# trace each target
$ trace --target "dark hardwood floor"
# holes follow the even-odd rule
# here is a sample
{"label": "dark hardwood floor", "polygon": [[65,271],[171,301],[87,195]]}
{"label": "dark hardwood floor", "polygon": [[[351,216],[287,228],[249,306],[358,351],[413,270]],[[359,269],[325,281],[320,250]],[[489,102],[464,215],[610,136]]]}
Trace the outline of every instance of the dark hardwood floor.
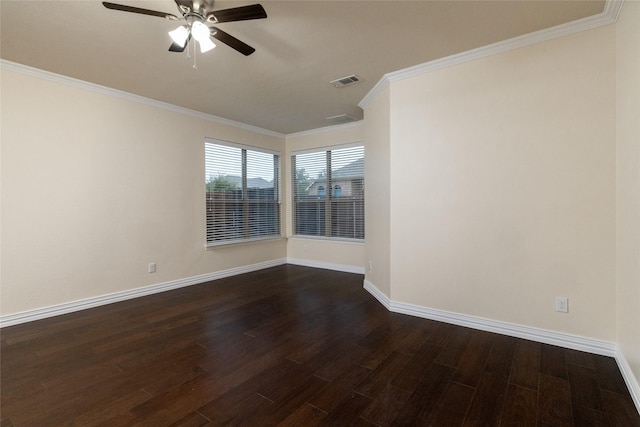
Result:
{"label": "dark hardwood floor", "polygon": [[640,426],[640,420],[614,359],[389,312],[362,288],[362,276],[287,265],[4,329],[1,333],[1,426],[134,426],[274,425],[297,426],[383,426],[420,425],[447,426]]}

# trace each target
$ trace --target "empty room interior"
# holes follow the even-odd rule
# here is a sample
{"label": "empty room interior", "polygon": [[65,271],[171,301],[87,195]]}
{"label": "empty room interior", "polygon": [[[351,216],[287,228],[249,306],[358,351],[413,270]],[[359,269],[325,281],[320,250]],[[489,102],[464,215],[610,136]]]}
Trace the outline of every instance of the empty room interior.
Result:
{"label": "empty room interior", "polygon": [[640,2],[634,0],[510,1],[221,1],[177,0],[121,1],[0,1],[1,39],[0,252],[1,426],[97,425],[363,425],[429,425],[640,426]]}

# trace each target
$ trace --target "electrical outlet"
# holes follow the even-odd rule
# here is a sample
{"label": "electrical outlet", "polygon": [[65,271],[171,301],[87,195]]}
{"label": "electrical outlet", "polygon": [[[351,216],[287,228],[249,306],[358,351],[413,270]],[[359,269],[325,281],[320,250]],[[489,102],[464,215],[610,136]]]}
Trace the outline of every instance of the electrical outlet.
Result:
{"label": "electrical outlet", "polygon": [[568,313],[568,298],[566,297],[556,297],[555,300],[555,307],[557,312]]}
{"label": "electrical outlet", "polygon": [[373,264],[371,260],[369,260],[368,265],[368,272],[371,273],[373,268]]}
{"label": "electrical outlet", "polygon": [[156,263],[154,262],[152,262],[148,264],[148,272],[151,273],[155,273],[156,271]]}

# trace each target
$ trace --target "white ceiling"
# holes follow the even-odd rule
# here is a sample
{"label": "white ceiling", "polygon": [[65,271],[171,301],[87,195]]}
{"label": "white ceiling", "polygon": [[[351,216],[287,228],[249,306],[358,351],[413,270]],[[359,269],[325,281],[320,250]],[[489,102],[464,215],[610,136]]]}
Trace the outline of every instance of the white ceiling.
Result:
{"label": "white ceiling", "polygon": [[[253,55],[246,57],[217,41],[218,48],[204,54],[197,53],[197,71],[185,54],[168,52],[170,41],[167,32],[178,25],[175,21],[105,9],[99,1],[87,0],[10,1],[0,0],[1,36],[0,56],[4,59],[277,132],[287,134],[332,125],[325,117],[348,114],[361,119],[362,113],[357,105],[384,74],[524,34],[601,13],[605,1],[550,1],[544,0],[524,1],[261,1],[268,15],[267,19],[217,24],[222,29],[257,49]],[[178,14],[174,0],[136,1],[132,0],[111,0],[111,2]],[[362,82],[337,90],[328,81],[355,73]],[[255,3],[259,1],[216,1],[215,10]]]}

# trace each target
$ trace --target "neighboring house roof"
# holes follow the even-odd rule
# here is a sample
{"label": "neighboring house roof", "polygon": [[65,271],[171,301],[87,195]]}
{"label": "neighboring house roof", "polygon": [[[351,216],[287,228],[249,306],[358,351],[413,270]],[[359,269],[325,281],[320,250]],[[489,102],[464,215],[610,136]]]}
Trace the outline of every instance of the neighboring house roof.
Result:
{"label": "neighboring house roof", "polygon": [[[356,178],[364,178],[364,158],[360,158],[342,167],[332,171],[332,179],[334,182],[344,180]],[[326,176],[321,178],[316,178],[308,185],[307,190],[317,183],[321,183],[326,182]]]}
{"label": "neighboring house roof", "polygon": [[[255,178],[247,178],[247,187],[250,188],[261,188],[259,189],[273,188],[273,181],[268,181],[260,177]],[[242,187],[242,178],[238,176],[226,175],[225,177],[231,182],[235,184],[240,188]]]}
{"label": "neighboring house roof", "polygon": [[360,158],[336,170],[332,171],[332,179],[349,178],[364,177],[364,158]]}

